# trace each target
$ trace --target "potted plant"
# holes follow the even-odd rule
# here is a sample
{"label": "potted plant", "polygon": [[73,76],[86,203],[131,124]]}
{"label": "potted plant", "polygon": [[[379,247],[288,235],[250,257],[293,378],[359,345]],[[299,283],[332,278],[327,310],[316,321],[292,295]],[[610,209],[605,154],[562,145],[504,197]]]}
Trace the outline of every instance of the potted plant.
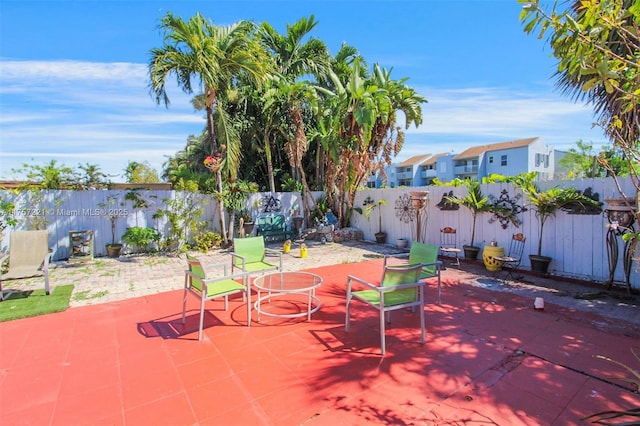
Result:
{"label": "potted plant", "polygon": [[108,257],[116,258],[119,257],[122,249],[122,243],[116,243],[115,233],[117,220],[121,216],[126,216],[128,213],[127,209],[121,209],[114,206],[118,197],[119,196],[107,196],[107,203],[99,203],[98,205],[102,210],[103,215],[107,216],[111,223],[111,232],[112,238],[111,243],[105,245],[106,251]]}
{"label": "potted plant", "polygon": [[539,187],[533,180],[537,174],[527,174],[518,176],[515,180],[516,186],[521,189],[530,202],[530,206],[535,212],[536,217],[538,218],[539,230],[537,250],[536,254],[529,254],[532,271],[546,274],[552,258],[547,256],[542,256],[542,246],[544,226],[548,219],[556,214],[558,210],[568,205],[576,204],[580,204],[584,206],[599,206],[598,202],[582,194],[575,188],[564,188],[555,187],[542,191]]}
{"label": "potted plant", "polygon": [[[247,213],[242,220],[250,219],[253,223],[253,219],[243,206],[249,198],[250,194],[258,192],[258,186],[256,183],[242,180],[229,180],[224,183],[224,190],[221,198],[229,215],[229,231],[228,240],[231,241],[233,239],[234,227],[240,220],[236,218],[242,215],[243,211]],[[253,233],[253,226],[250,226],[250,232],[247,233],[247,229],[243,222],[243,232],[247,235]]]}
{"label": "potted plant", "polygon": [[396,239],[396,246],[399,248],[406,248],[408,245],[408,239],[406,238],[400,238]]}
{"label": "potted plant", "polygon": [[242,231],[243,229],[244,236],[249,236],[253,233],[254,225],[254,220],[249,210],[247,209],[242,209],[238,214],[238,218],[239,226],[242,226]]}
{"label": "potted plant", "polygon": [[[365,217],[369,220],[372,213],[376,209],[380,210],[380,206],[386,205],[386,200],[382,199],[375,201],[368,197],[364,202],[365,209],[364,211]],[[379,227],[378,232],[374,234],[377,243],[382,244],[386,243],[387,233],[382,231],[382,224],[381,211],[379,211]]]}
{"label": "potted plant", "polygon": [[463,245],[463,249],[465,254],[465,258],[475,260],[477,257],[481,247],[474,246],[476,225],[477,218],[480,213],[493,211],[492,210],[494,206],[490,199],[484,196],[480,187],[480,183],[476,180],[467,180],[463,183],[467,188],[467,193],[465,197],[446,196],[447,200],[455,204],[461,205],[469,209],[472,215],[472,227],[471,240],[469,245]]}

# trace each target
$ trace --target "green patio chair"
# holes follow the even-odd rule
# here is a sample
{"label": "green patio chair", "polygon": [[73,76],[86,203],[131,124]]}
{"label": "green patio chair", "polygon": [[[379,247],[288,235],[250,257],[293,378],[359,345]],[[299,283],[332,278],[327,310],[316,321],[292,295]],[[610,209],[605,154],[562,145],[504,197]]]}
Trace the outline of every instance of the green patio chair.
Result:
{"label": "green patio chair", "polygon": [[[198,340],[202,340],[204,318],[205,302],[220,297],[224,297],[224,309],[228,311],[228,296],[234,294],[243,293],[243,301],[246,301],[247,309],[248,326],[251,326],[251,312],[250,289],[248,283],[248,273],[240,273],[232,275],[227,275],[227,264],[213,264],[203,266],[200,260],[187,254],[187,260],[189,269],[185,271],[185,279],[183,299],[182,323],[185,323],[187,295],[190,294],[200,299],[200,314]],[[207,278],[205,267],[210,271],[214,268],[223,268],[223,275]],[[241,278],[241,282],[237,281]]]}
{"label": "green patio chair", "polygon": [[[32,277],[43,276],[46,296],[50,294],[49,281],[49,265],[52,260],[53,252],[48,245],[48,231],[44,230],[16,231],[14,230],[10,232],[9,261],[9,267],[7,272],[0,276],[0,301],[4,300],[4,293],[2,289],[2,281],[6,280],[28,278]],[[0,255],[0,262],[2,262],[7,255]]]}
{"label": "green patio chair", "polygon": [[[266,248],[263,236],[234,239],[234,252],[231,253],[232,259],[232,274],[236,268],[242,271],[251,273],[256,272],[265,272],[269,270],[282,270],[282,253],[277,250]],[[269,263],[265,260],[266,254],[277,256],[279,260],[278,264]]]}
{"label": "green patio chair", "polygon": [[405,253],[385,256],[384,261],[384,265],[386,268],[389,258],[397,258],[408,257],[408,264],[414,265],[415,264],[422,263],[422,271],[420,275],[420,279],[425,279],[437,277],[437,304],[441,304],[441,271],[443,268],[443,262],[438,260],[439,247],[434,245],[427,244],[419,242],[413,242],[409,253]]}
{"label": "green patio chair", "polygon": [[[425,343],[424,291],[426,283],[419,278],[423,268],[422,264],[415,265],[405,265],[385,266],[383,274],[379,284],[370,283],[362,279],[349,275],[347,285],[346,315],[345,326],[345,331],[350,332],[350,309],[352,298],[361,301],[378,309],[380,317],[380,331],[382,356],[385,354],[385,313],[387,323],[391,323],[391,311],[406,308],[418,309],[421,326],[421,344]],[[353,282],[366,287],[366,290],[353,291]]]}

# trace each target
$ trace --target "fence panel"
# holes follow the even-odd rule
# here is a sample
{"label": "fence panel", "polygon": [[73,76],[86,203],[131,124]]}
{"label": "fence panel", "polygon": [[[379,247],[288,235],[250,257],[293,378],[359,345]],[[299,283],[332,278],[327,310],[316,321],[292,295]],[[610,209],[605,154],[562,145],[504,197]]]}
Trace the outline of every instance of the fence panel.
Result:
{"label": "fence panel", "polygon": [[[153,218],[159,209],[167,208],[164,200],[182,196],[180,192],[167,190],[153,190],[135,191],[136,196],[146,203],[141,207],[129,195],[132,191],[56,191],[24,192],[0,191],[0,198],[15,202],[15,213],[19,222],[15,229],[48,229],[55,260],[66,259],[69,254],[68,232],[75,230],[94,230],[95,253],[99,256],[105,253],[104,245],[112,240],[109,210],[116,215],[115,237],[118,242],[128,226],[155,227],[165,238],[170,232],[170,226],[166,218]],[[470,211],[462,206],[457,210],[441,210],[438,205],[448,193],[460,197],[466,195],[466,187],[427,186],[361,190],[357,192],[353,206],[364,210],[364,201],[368,196],[376,202],[381,199],[387,200],[367,220],[363,214],[353,213],[350,226],[361,229],[366,240],[374,241],[380,217],[383,231],[387,232],[387,244],[393,244],[400,238],[424,241],[431,244],[439,244],[441,227],[450,226],[457,229],[459,247],[471,243],[472,219]],[[549,270],[562,275],[602,281],[608,280],[609,271],[605,241],[608,221],[603,214],[589,215],[575,215],[560,211],[545,224],[542,254],[554,258]],[[539,225],[533,209],[527,207],[528,202],[513,185],[504,183],[481,185],[483,193],[497,198],[505,194],[514,204],[529,209],[519,215],[522,223],[518,228],[509,222],[505,227],[488,213],[480,214],[477,220],[474,244],[481,247],[494,240],[501,246],[507,247],[513,233],[521,232],[527,236],[522,267],[530,267],[527,255],[537,251]],[[304,215],[304,205],[300,193],[257,193],[250,196],[245,206],[254,218],[272,208],[286,216],[290,222],[294,209]],[[572,186],[583,192],[587,187],[599,195],[600,201],[620,194],[612,178],[540,182],[542,190],[554,186],[567,187]],[[408,217],[411,206],[409,193],[416,191],[428,191],[428,200],[423,216],[424,222],[419,239],[415,217]],[[205,221],[208,229],[220,231],[216,203],[212,196],[202,195],[198,203],[204,210],[201,220]],[[630,179],[621,179],[621,188],[629,197],[637,193]],[[640,275],[637,263],[633,267],[631,281],[634,288],[640,288]],[[624,281],[621,257],[613,276],[616,281]],[[3,231],[2,250],[7,250],[9,227]],[[323,193],[314,191],[313,196],[318,199]],[[622,253],[622,242],[619,238],[619,248]]]}

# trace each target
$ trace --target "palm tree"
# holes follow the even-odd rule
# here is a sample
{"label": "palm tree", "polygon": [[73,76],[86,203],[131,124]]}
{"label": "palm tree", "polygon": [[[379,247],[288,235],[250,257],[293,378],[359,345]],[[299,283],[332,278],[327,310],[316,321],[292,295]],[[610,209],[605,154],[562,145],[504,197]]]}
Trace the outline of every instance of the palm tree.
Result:
{"label": "palm tree", "polygon": [[[168,107],[169,99],[165,89],[168,76],[175,75],[179,87],[188,94],[194,93],[194,85],[204,97],[203,103],[205,108],[212,155],[221,153],[228,144],[218,144],[215,131],[228,124],[220,101],[235,79],[241,74],[250,77],[258,84],[265,76],[267,63],[264,59],[264,53],[255,42],[252,35],[256,27],[249,21],[243,21],[227,26],[214,26],[199,13],[185,21],[169,12],[161,19],[160,28],[164,33],[164,47],[152,49],[149,65],[149,74],[151,93],[157,103],[163,103]],[[225,245],[228,241],[224,219],[224,209],[222,203],[218,203],[221,231]],[[219,194],[223,193],[221,168],[215,170]],[[214,121],[214,111],[217,112],[217,127]]]}
{"label": "palm tree", "polygon": [[542,191],[539,187],[533,180],[533,176],[529,174],[525,174],[517,177],[515,181],[516,186],[520,188],[527,197],[531,206],[534,210],[539,222],[539,231],[537,251],[537,256],[541,256],[544,226],[548,219],[556,214],[556,212],[566,206],[579,204],[584,206],[599,207],[599,203],[582,194],[576,188],[561,188],[555,187]]}
{"label": "palm tree", "polygon": [[404,131],[396,124],[396,115],[398,111],[404,112],[406,129],[412,124],[418,126],[422,121],[420,104],[426,100],[411,88],[404,84],[405,80],[392,80],[389,72],[375,64],[373,77],[364,74],[359,60],[354,60],[350,72],[344,74],[349,76],[347,83],[343,84],[342,79],[335,73],[330,73],[334,91],[323,91],[327,96],[322,116],[325,121],[322,125],[324,138],[323,147],[328,150],[327,183],[333,186],[327,188],[327,198],[331,200],[332,205],[339,206],[338,215],[341,224],[345,226],[352,208],[357,188],[364,184],[370,173],[385,164],[391,164],[393,158],[401,149],[404,139]]}
{"label": "palm tree", "polygon": [[[317,97],[311,84],[300,80],[304,76],[312,75],[316,77],[322,76],[328,67],[329,55],[325,43],[317,39],[304,40],[317,24],[313,15],[308,18],[302,18],[292,25],[287,25],[287,31],[285,35],[280,34],[266,22],[261,25],[261,34],[262,44],[272,56],[274,62],[275,76],[271,86],[266,95],[269,100],[265,105],[265,112],[270,118],[278,115],[277,111],[281,109],[286,110],[293,129],[286,142],[284,147],[288,155],[293,177],[299,178],[303,186],[303,202],[305,206],[305,211],[309,212],[308,199],[314,201],[312,197],[307,197],[310,193],[303,166],[302,161],[308,149],[308,142],[305,128],[304,111]],[[270,132],[265,129],[265,150],[267,161],[271,162]],[[273,173],[273,165],[268,164],[269,173]],[[271,175],[270,182],[274,182]],[[268,122],[274,124],[274,120]]]}
{"label": "palm tree", "polygon": [[480,213],[489,212],[493,211],[495,208],[492,202],[482,192],[479,181],[469,179],[464,181],[464,184],[467,188],[467,194],[463,197],[447,197],[448,200],[455,204],[461,205],[469,209],[472,215],[472,232],[469,247],[474,247],[475,235],[477,218]]}

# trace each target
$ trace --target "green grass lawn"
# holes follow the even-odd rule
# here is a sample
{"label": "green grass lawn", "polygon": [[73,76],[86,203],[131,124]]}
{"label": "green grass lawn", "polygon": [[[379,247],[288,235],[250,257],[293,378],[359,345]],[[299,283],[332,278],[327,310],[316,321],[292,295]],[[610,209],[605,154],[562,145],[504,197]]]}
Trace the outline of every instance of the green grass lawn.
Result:
{"label": "green grass lawn", "polygon": [[71,294],[74,287],[73,285],[63,285],[55,287],[49,296],[45,295],[44,289],[29,291],[24,291],[13,293],[6,299],[0,303],[0,322],[8,321],[35,316],[64,311],[68,308]]}

